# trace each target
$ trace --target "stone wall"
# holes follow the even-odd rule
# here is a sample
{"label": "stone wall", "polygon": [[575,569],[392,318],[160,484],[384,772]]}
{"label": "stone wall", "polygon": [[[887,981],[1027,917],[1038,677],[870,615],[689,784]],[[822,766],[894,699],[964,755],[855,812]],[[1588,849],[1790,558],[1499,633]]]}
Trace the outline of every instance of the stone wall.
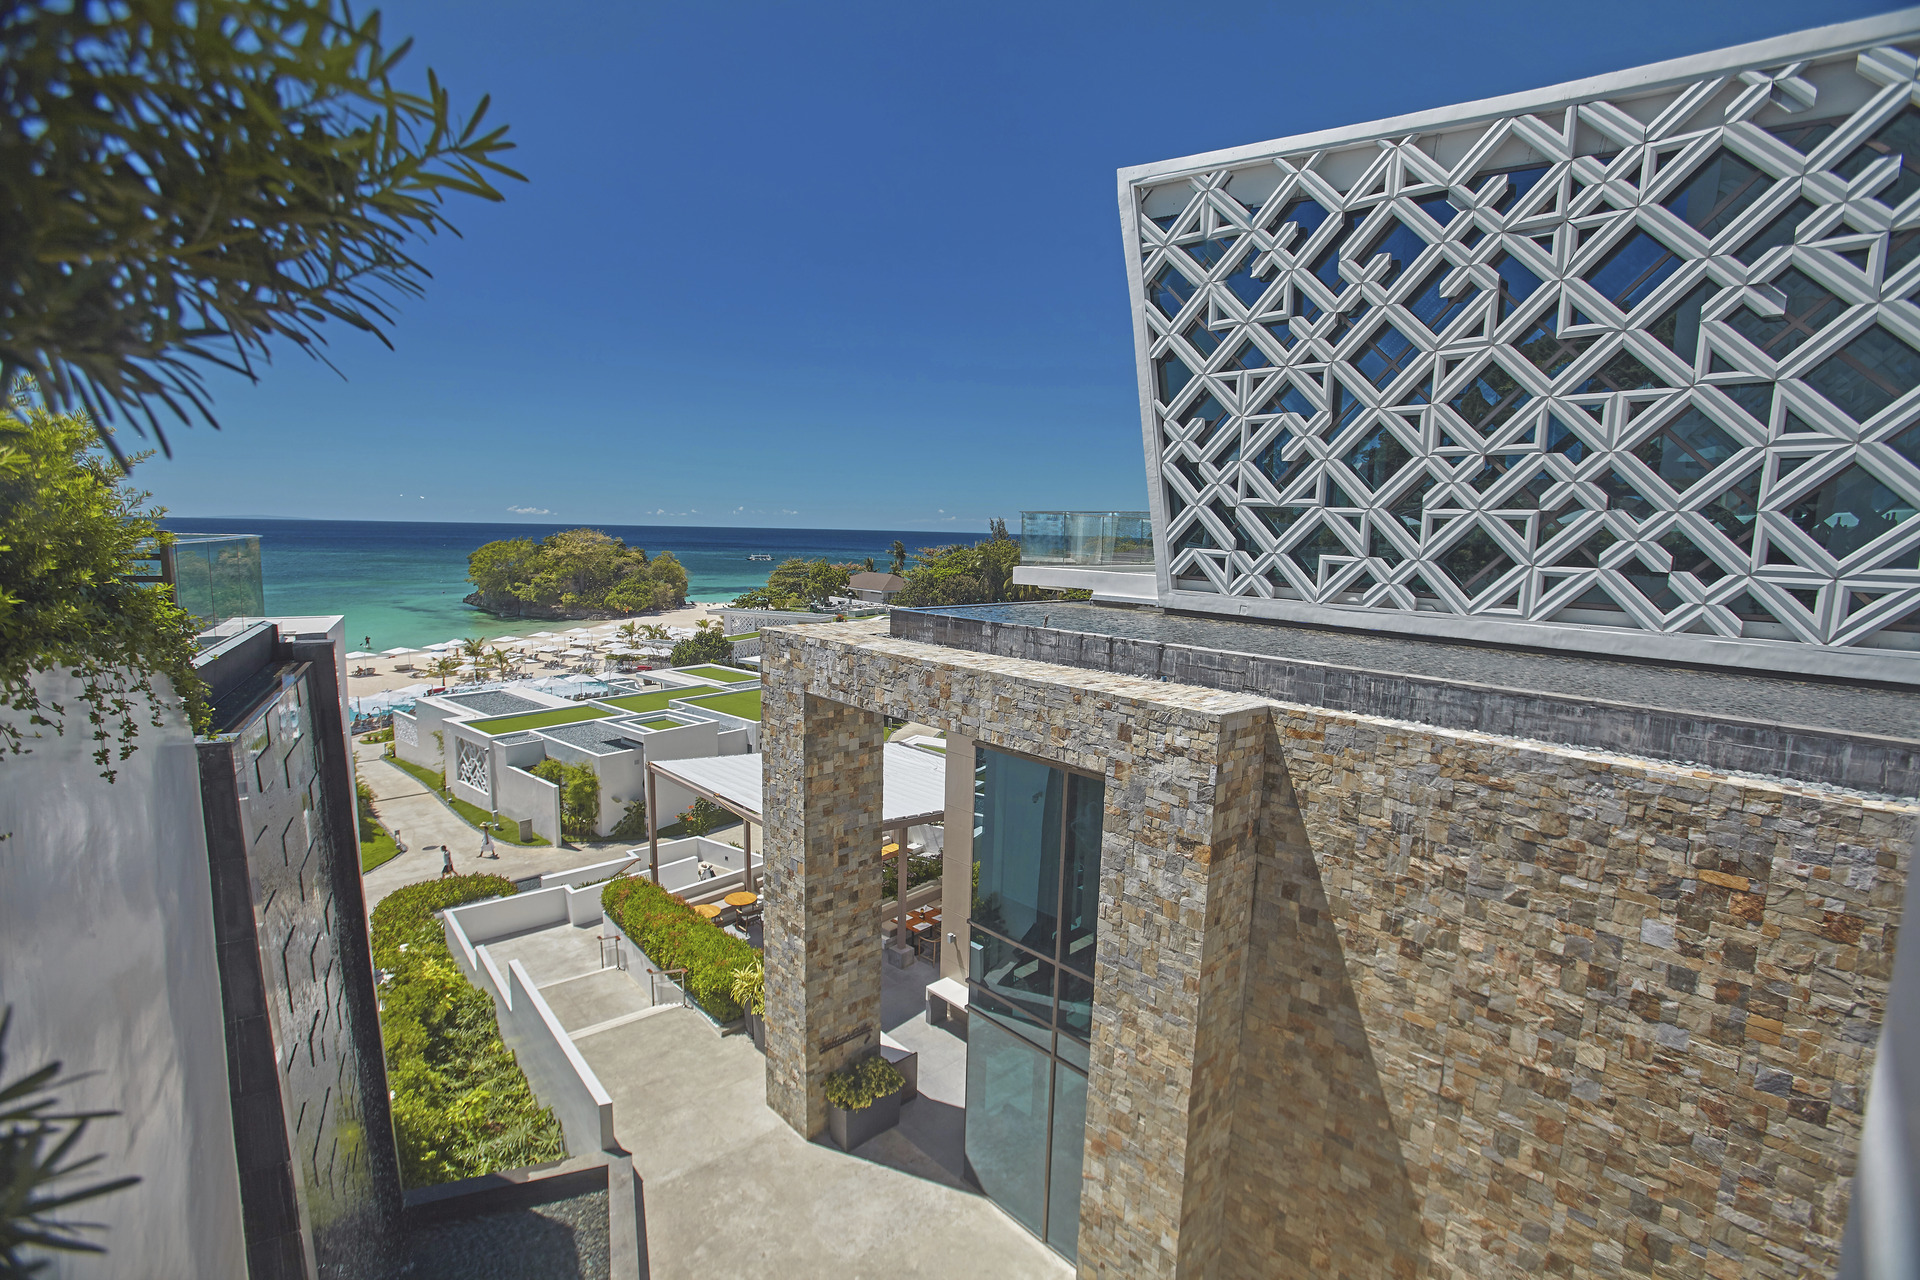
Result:
{"label": "stone wall", "polygon": [[[813,822],[844,835],[857,826],[788,737],[832,728],[853,704],[1106,776],[1108,783],[1080,1251],[1083,1276],[1780,1276],[1833,1273],[1919,805],[915,643],[857,622],[767,633],[769,780],[769,1099],[798,1126],[811,1125],[816,1049],[780,1021],[819,1000],[799,959],[824,946],[877,984],[878,946],[827,897],[807,907],[795,858],[821,893]],[[859,876],[830,883],[863,894]]]}
{"label": "stone wall", "polygon": [[[1277,709],[1267,785],[1233,1145],[1230,1249],[1238,1274],[1799,1276],[1834,1272],[1915,821],[1913,805],[1295,707]],[[1356,1230],[1355,1197],[1372,1207]]]}

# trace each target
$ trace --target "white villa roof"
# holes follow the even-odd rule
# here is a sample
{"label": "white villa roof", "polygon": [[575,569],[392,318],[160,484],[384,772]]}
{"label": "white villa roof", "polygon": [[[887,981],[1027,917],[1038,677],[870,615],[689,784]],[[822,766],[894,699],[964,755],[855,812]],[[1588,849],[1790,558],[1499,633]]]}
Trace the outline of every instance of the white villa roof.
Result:
{"label": "white villa roof", "polygon": [[[888,828],[937,820],[945,815],[945,761],[922,750],[889,742],[883,750],[883,786],[882,825]],[[762,754],[736,755],[649,762],[648,768],[659,775],[683,783],[760,822],[762,810]]]}

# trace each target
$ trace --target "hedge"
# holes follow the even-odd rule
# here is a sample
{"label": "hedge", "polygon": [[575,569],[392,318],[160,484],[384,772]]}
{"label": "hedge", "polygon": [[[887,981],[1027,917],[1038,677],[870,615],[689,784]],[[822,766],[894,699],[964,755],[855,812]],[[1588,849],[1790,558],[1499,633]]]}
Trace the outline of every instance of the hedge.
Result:
{"label": "hedge", "polygon": [[514,883],[500,876],[464,875],[400,887],[375,906],[371,918],[372,954],[380,974],[381,1020],[402,1182],[412,1189],[561,1158],[565,1153],[563,1134],[550,1110],[539,1105],[514,1057],[501,1040],[491,997],[468,981],[447,950],[442,925],[433,913],[451,906],[516,893]]}
{"label": "hedge", "polygon": [[733,971],[758,962],[761,954],[745,940],[732,936],[699,914],[681,898],[641,878],[624,877],[609,882],[602,895],[603,909],[655,965],[663,969],[686,968],[685,987],[694,1000],[718,1021],[729,1022],[742,1017],[742,1008],[732,995]]}

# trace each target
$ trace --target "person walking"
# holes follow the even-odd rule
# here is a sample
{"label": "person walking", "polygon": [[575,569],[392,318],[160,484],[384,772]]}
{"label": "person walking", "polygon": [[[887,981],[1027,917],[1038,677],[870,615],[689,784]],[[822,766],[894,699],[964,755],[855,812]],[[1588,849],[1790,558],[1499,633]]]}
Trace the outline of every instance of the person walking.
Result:
{"label": "person walking", "polygon": [[408,852],[408,847],[402,838],[400,829],[396,828],[392,832],[397,854],[404,854]]}
{"label": "person walking", "polygon": [[443,855],[443,865],[441,877],[443,879],[456,873],[451,853],[447,846],[443,844],[440,848]]}
{"label": "person walking", "polygon": [[491,830],[483,829],[483,839],[479,856],[483,858],[491,858],[497,860],[497,855],[492,837]]}

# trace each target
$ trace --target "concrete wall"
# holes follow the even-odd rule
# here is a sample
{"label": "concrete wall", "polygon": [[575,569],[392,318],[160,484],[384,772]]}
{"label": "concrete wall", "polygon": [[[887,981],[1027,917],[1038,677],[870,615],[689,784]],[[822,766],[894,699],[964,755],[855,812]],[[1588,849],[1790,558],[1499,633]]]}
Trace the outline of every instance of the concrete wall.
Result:
{"label": "concrete wall", "polygon": [[442,768],[441,742],[432,735],[440,723],[430,718],[424,721],[419,717],[400,710],[392,712],[395,731],[395,755],[403,761],[438,771]]}
{"label": "concrete wall", "polygon": [[449,950],[469,979],[492,996],[503,1040],[512,1049],[537,1098],[553,1110],[564,1131],[570,1155],[617,1149],[611,1099],[517,959],[503,969],[486,945],[488,940],[523,930],[568,922],[570,890],[556,887],[447,910],[442,917]]}
{"label": "concrete wall", "polygon": [[77,1217],[106,1224],[104,1233],[88,1233],[108,1254],[51,1254],[48,1277],[173,1276],[244,1277],[246,1268],[196,750],[182,716],[169,713],[161,729],[142,723],[137,749],[108,784],[93,762],[73,682],[58,676],[35,679],[36,690],[70,708],[66,735],[29,737],[30,753],[0,760],[0,933],[6,962],[0,965],[0,1006],[12,1006],[6,1079],[58,1059],[65,1074],[91,1074],[56,1091],[64,1108],[116,1110],[122,1115],[94,1122],[75,1156],[103,1155],[95,1176],[138,1176],[138,1186],[86,1204]]}
{"label": "concrete wall", "polygon": [[517,820],[530,819],[535,832],[556,846],[560,844],[560,791],[556,785],[514,766],[508,766],[496,781],[499,813]]}

